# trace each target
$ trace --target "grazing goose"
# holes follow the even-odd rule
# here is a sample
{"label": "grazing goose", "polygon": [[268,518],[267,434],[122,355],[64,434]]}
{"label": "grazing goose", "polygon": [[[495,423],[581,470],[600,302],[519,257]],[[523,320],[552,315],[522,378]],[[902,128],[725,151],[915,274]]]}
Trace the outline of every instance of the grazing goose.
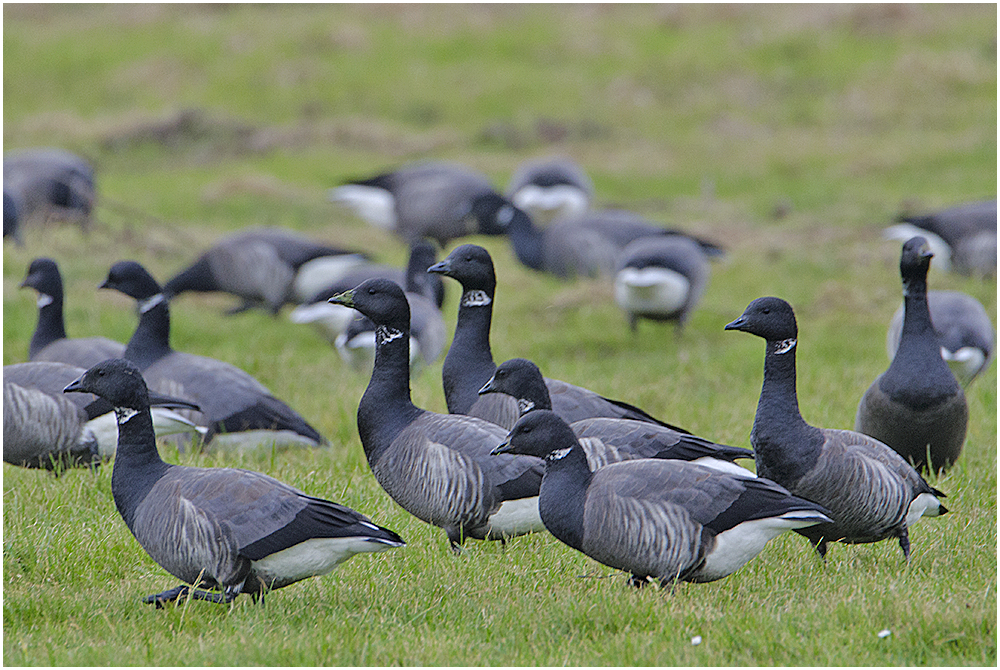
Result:
{"label": "grazing goose", "polygon": [[19,225],[18,209],[13,197],[5,187],[3,193],[3,211],[4,219],[3,238],[11,236],[19,247],[23,242],[20,235]]}
{"label": "grazing goose", "polygon": [[434,239],[444,248],[450,240],[472,234],[498,235],[506,233],[503,225],[495,221],[478,221],[471,217],[473,199],[483,194],[495,194],[493,187],[484,175],[457,164],[442,162],[421,162],[407,165],[395,170],[364,179],[349,181],[345,185],[329,190],[330,201],[348,206],[373,225],[395,233],[411,244],[426,238]]}
{"label": "grazing goose", "polygon": [[614,294],[616,303],[627,314],[631,331],[636,332],[639,318],[657,321],[676,321],[678,334],[700,300],[708,281],[710,271],[709,260],[699,244],[685,236],[669,235],[665,236],[639,238],[626,245],[620,256],[614,281]]}
{"label": "grazing goose", "polygon": [[[567,279],[579,276],[614,276],[619,257],[623,249],[629,242],[642,237],[669,235],[684,235],[680,231],[661,228],[630,212],[622,210],[606,210],[588,211],[580,217],[555,221],[546,228],[536,227],[527,214],[498,194],[483,194],[473,201],[473,211],[482,226],[494,225],[506,229],[515,255],[520,263],[528,268]],[[710,242],[693,238],[710,255],[723,255],[721,248]]]}
{"label": "grazing goose", "polygon": [[327,444],[326,440],[298,414],[282,401],[276,398],[257,380],[241,369],[216,359],[175,351],[169,345],[170,318],[168,304],[162,293],[159,285],[141,265],[132,261],[120,261],[113,266],[101,288],[115,289],[135,299],[138,303],[139,323],[122,356],[136,364],[152,387],[162,392],[188,399],[198,404],[202,411],[195,422],[208,428],[204,443],[217,447],[248,448],[266,446],[319,446]]}
{"label": "grazing goose", "polygon": [[774,482],[759,478],[737,477],[684,461],[643,459],[609,464],[591,472],[583,448],[571,428],[557,414],[539,409],[523,416],[493,453],[526,455],[545,458],[544,476],[540,487],[539,510],[544,525],[556,538],[601,563],[631,573],[631,584],[641,586],[651,577],[666,586],[678,581],[709,582],[728,576],[761,552],[768,541],[786,531],[831,522],[823,506],[796,497]]}
{"label": "grazing goose", "polygon": [[947,208],[938,212],[920,216],[902,215],[896,219],[899,223],[886,229],[883,235],[888,239],[905,241],[917,235],[925,237],[937,258],[936,265],[943,270],[953,270],[966,275],[995,275],[997,264],[997,201],[993,200],[966,203]]}
{"label": "grazing goose", "polygon": [[376,323],[376,354],[371,380],[358,406],[358,430],[368,462],[378,482],[399,505],[421,520],[444,529],[453,550],[458,551],[465,538],[496,539],[542,530],[537,504],[543,462],[534,458],[507,456],[499,460],[490,457],[490,452],[507,433],[503,428],[477,418],[451,414],[438,414],[416,407],[411,400],[409,380],[409,309],[402,288],[387,279],[372,279],[330,300],[356,309]]}
{"label": "grazing goose", "polygon": [[[714,443],[706,439],[647,422],[604,417],[579,420],[570,425],[587,454],[591,471],[611,462],[641,458],[677,459],[693,462],[743,476],[755,476],[751,472],[732,462],[739,458],[753,459],[751,450]],[[505,394],[516,400],[521,416],[531,411],[552,409],[549,393],[540,369],[531,361],[519,358],[507,360],[497,367],[493,375],[480,390],[479,394]]]}
{"label": "grazing goose", "polygon": [[3,165],[4,191],[10,194],[18,212],[18,230],[26,224],[34,221],[45,222],[50,219],[68,219],[77,221],[84,230],[88,229],[95,197],[94,172],[89,163],[82,158],[65,150],[53,148],[37,148],[10,152],[4,156]]}
{"label": "grazing goose", "polygon": [[258,306],[264,307],[275,315],[284,304],[302,302],[328,283],[334,281],[354,266],[365,261],[364,256],[354,252],[319,244],[293,231],[279,228],[254,228],[225,237],[204,253],[190,266],[173,277],[163,287],[164,296],[171,299],[184,292],[226,292],[239,297],[243,303],[228,312],[233,314]]}
{"label": "grazing goose", "polygon": [[[486,249],[467,243],[454,249],[445,260],[430,267],[427,272],[442,274],[460,281],[463,292],[460,302],[455,334],[444,362],[442,372],[444,391],[449,412],[479,417],[508,429],[516,422],[519,412],[513,399],[501,394],[480,396],[478,392],[496,370],[489,341],[496,281],[492,259]],[[626,418],[650,422],[686,432],[652,417],[642,410],[623,402],[610,400],[586,389],[557,380],[545,379],[554,410],[568,422],[595,417]]]}
{"label": "grazing goose", "polygon": [[775,481],[796,495],[823,505],[835,522],[797,530],[812,542],[821,556],[825,556],[828,542],[868,543],[896,537],[908,561],[910,550],[908,530],[922,516],[938,516],[948,512],[938,499],[945,494],[933,488],[898,454],[881,442],[857,432],[817,428],[806,423],[799,412],[796,390],[796,367],[797,325],[792,307],[780,298],[766,297],[754,300],[739,318],[725,326],[725,330],[740,330],[766,339],[764,379],[751,435],[758,475]]}
{"label": "grazing goose", "polygon": [[[114,456],[117,441],[117,427],[110,403],[93,396],[64,396],[61,389],[86,371],[82,368],[58,362],[30,362],[5,366],[3,372],[3,437],[4,461],[24,467],[56,469],[81,465],[91,465]],[[157,436],[197,432],[194,424],[178,414],[172,409],[198,409],[196,405],[174,398],[153,393],[151,397],[153,426]]]}
{"label": "grazing goose", "polygon": [[[962,385],[966,386],[992,361],[994,352],[994,329],[986,310],[980,302],[970,295],[956,291],[927,291],[927,300],[932,323],[941,345],[940,353]],[[890,360],[894,358],[899,345],[906,306],[901,305],[892,318],[887,335],[887,350]]]}
{"label": "grazing goose", "polygon": [[[89,392],[106,399],[114,408],[118,424],[118,447],[112,475],[112,493],[119,513],[143,549],[165,570],[186,583],[176,588],[146,597],[144,602],[159,606],[182,597],[229,603],[241,593],[261,598],[266,590],[281,588],[309,577],[325,574],[355,554],[380,551],[406,544],[395,532],[373,524],[368,518],[343,505],[317,498],[263,474],[242,469],[186,467],[164,463],[157,452],[150,416],[147,388],[139,369],[127,360],[117,359],[98,364],[65,388],[66,392]],[[187,584],[215,591],[191,590]]]}
{"label": "grazing goose", "polygon": [[593,193],[592,182],[580,166],[570,159],[554,157],[528,161],[521,164],[512,176],[505,195],[516,206],[527,213],[535,223],[545,225],[555,219],[579,217],[589,209]]}
{"label": "grazing goose", "polygon": [[63,308],[63,283],[57,264],[49,258],[35,258],[30,265],[21,286],[34,288],[38,293],[38,321],[29,346],[28,356],[30,361],[49,361],[66,363],[86,369],[105,359],[121,357],[126,345],[103,337],[80,338],[68,339],[65,330]]}
{"label": "grazing goose", "polygon": [[[291,312],[289,318],[295,323],[310,323],[335,347],[349,328],[359,333],[363,324],[354,323],[360,316],[357,311],[340,305],[330,304],[329,298],[351,289],[368,279],[378,277],[389,279],[405,287],[408,293],[422,295],[425,300],[412,301],[413,315],[412,332],[419,338],[424,326],[417,327],[417,322],[433,321],[433,313],[439,311],[444,298],[444,288],[441,278],[427,273],[427,268],[436,261],[437,250],[433,242],[425,240],[411,245],[407,267],[403,269],[388,265],[373,263],[363,263],[354,267],[337,280],[328,284]],[[370,369],[370,362],[374,353],[374,339],[372,339],[369,353],[359,359],[363,368]],[[435,310],[423,313],[428,299]],[[431,354],[436,345],[428,342],[427,350]],[[432,360],[440,356],[439,351]]]}
{"label": "grazing goose", "polygon": [[931,321],[927,295],[927,275],[932,255],[924,238],[919,236],[907,241],[902,248],[900,264],[904,298],[904,316],[899,347],[888,369],[873,382],[860,401],[855,420],[855,430],[870,436],[888,445],[919,470],[940,470],[949,468],[959,457],[965,440],[968,420],[968,407],[962,388],[941,355],[942,345]]}

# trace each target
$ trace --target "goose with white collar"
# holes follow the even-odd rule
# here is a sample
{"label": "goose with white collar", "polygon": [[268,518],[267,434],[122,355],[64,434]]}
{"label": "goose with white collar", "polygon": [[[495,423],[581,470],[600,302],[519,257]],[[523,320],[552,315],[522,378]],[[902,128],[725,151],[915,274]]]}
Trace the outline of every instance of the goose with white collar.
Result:
{"label": "goose with white collar", "polygon": [[958,458],[965,442],[968,420],[968,406],[961,386],[941,355],[942,345],[932,323],[927,294],[927,276],[932,255],[924,237],[917,236],[907,241],[902,248],[900,263],[905,309],[899,347],[888,369],[877,378],[866,391],[858,406],[855,421],[855,429],[888,445],[919,470],[942,470],[951,467]]}
{"label": "goose with white collar", "polygon": [[461,165],[447,162],[429,161],[409,164],[368,178],[353,180],[329,191],[329,199],[350,208],[371,224],[394,233],[411,244],[428,237],[444,248],[450,240],[472,234],[499,235],[506,233],[504,226],[494,221],[477,220],[471,216],[473,199],[483,194],[496,193],[492,185],[485,175]]}
{"label": "goose with white collar", "polygon": [[497,425],[474,417],[433,413],[412,404],[409,381],[409,307],[401,287],[386,279],[371,279],[331,300],[358,310],[376,324],[376,355],[371,379],[358,405],[358,429],[367,460],[378,482],[398,504],[419,519],[444,529],[453,550],[458,551],[466,538],[502,540],[506,537],[544,530],[536,507],[543,466],[539,459],[520,456],[490,457],[490,452],[507,433]]}
{"label": "goose with white collar", "polygon": [[[672,459],[688,461],[736,475],[754,477],[753,473],[734,463],[736,459],[753,459],[753,452],[746,449],[715,443],[703,438],[663,426],[635,420],[602,417],[575,421],[570,426],[586,453],[590,469],[594,470],[609,463],[640,458]],[[550,397],[540,369],[532,362],[526,359],[516,358],[503,362],[480,390],[480,395],[496,393],[508,395],[516,400],[521,417],[532,411],[552,409]]]}
{"label": "goose with white collar", "polygon": [[[496,280],[492,259],[486,249],[470,243],[455,248],[446,259],[430,267],[428,271],[453,278],[463,286],[455,332],[442,369],[444,392],[449,412],[479,417],[508,429],[516,422],[519,412],[514,400],[502,394],[480,396],[478,392],[496,370],[490,346],[490,332]],[[649,422],[684,431],[653,417],[644,411],[627,403],[606,398],[590,390],[554,379],[545,379],[554,411],[570,422],[596,417],[626,418]]]}
{"label": "goose with white collar", "polygon": [[613,463],[591,472],[586,455],[573,431],[557,414],[539,409],[523,416],[493,453],[526,455],[545,458],[545,470],[540,489],[539,510],[546,528],[559,540],[603,564],[631,573],[631,584],[641,586],[653,578],[666,587],[677,581],[708,582],[730,575],[762,551],[768,541],[789,530],[799,530],[832,520],[823,506],[797,497],[773,482],[762,478],[737,477],[684,461],[644,459]]}
{"label": "goose with white collar", "polygon": [[284,402],[274,397],[264,385],[241,369],[219,360],[173,350],[169,345],[170,319],[168,303],[158,284],[144,267],[133,261],[120,261],[113,266],[100,288],[114,289],[137,300],[139,323],[122,356],[138,366],[152,388],[193,401],[201,407],[202,412],[191,419],[208,428],[204,443],[216,448],[248,449],[273,446],[321,446],[328,443],[318,432]]}
{"label": "goose with white collar", "polygon": [[593,184],[582,168],[568,157],[549,157],[523,162],[512,175],[506,191],[506,196],[514,205],[528,213],[532,221],[544,226],[555,219],[579,217],[589,209],[593,195]]}
{"label": "goose with white collar", "polygon": [[38,293],[38,322],[29,345],[28,356],[30,361],[42,361],[59,362],[81,367],[85,369],[101,361],[122,356],[126,345],[103,337],[68,338],[65,328],[63,307],[64,299],[62,278],[57,263],[49,258],[36,258],[30,264],[26,275],[20,286],[34,288]]}
{"label": "goose with white collar", "polygon": [[758,475],[776,481],[794,494],[824,506],[834,521],[796,531],[811,541],[821,556],[825,556],[828,542],[869,543],[896,537],[907,561],[910,553],[909,528],[923,516],[940,516],[948,511],[938,500],[945,495],[930,486],[901,456],[884,444],[866,435],[848,430],[821,429],[807,424],[799,412],[796,390],[796,354],[798,331],[792,306],[780,298],[764,297],[753,300],[739,318],[725,326],[725,330],[738,330],[759,336],[766,341],[764,379],[751,435]]}
{"label": "goose with white collar", "polygon": [[267,590],[281,588],[309,577],[325,574],[355,554],[381,551],[406,544],[395,532],[373,524],[370,519],[345,506],[310,495],[263,474],[241,469],[188,467],[164,463],[157,452],[150,416],[147,388],[137,367],[124,359],[115,359],[98,364],[65,388],[66,392],[89,392],[106,399],[116,410],[119,438],[112,476],[112,493],[119,513],[143,549],[165,570],[184,582],[182,586],[146,597],[144,602],[161,607],[164,603],[187,597],[226,604],[242,593],[261,598]]}
{"label": "goose with white collar", "polygon": [[[24,467],[57,470],[67,467],[93,465],[110,458],[114,455],[117,442],[117,426],[111,405],[106,401],[91,395],[66,396],[61,392],[66,385],[84,373],[85,369],[63,363],[42,361],[3,366],[3,457],[5,462]],[[175,398],[152,393],[150,399],[154,432],[160,437],[181,433],[197,433],[198,427],[177,413],[175,409],[199,410],[197,405]]]}
{"label": "goose with white collar", "polygon": [[[963,387],[967,387],[993,360],[995,340],[993,324],[983,305],[973,296],[957,291],[943,291],[927,290],[927,301],[933,328],[939,339],[941,355]],[[900,343],[906,305],[901,305],[892,318],[887,333],[887,351],[890,361],[894,359]]]}

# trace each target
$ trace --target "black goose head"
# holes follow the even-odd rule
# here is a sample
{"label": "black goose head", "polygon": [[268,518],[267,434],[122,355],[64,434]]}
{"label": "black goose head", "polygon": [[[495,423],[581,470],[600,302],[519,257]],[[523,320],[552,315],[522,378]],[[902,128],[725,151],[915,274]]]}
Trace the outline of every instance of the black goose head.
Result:
{"label": "black goose head", "polygon": [[502,235],[508,232],[512,223],[520,219],[522,223],[526,222],[530,225],[530,218],[521,210],[514,205],[507,199],[495,192],[489,192],[477,196],[472,200],[470,215],[477,221],[480,233],[487,235]]}
{"label": "black goose head", "polygon": [[337,295],[329,299],[330,303],[343,305],[355,309],[368,318],[377,326],[382,326],[404,332],[410,332],[410,313],[409,304],[401,287],[390,279],[374,278],[366,281],[353,289]]}
{"label": "black goose head", "polygon": [[125,294],[137,300],[144,300],[161,293],[161,287],[145,268],[135,261],[119,261],[112,266],[106,279],[98,288],[103,289],[113,289]]}
{"label": "black goose head", "polygon": [[114,408],[126,408],[139,411],[149,408],[149,397],[146,384],[138,368],[126,359],[109,359],[94,366],[64,388],[64,392],[88,392],[107,400]]}
{"label": "black goose head", "polygon": [[738,330],[759,336],[770,342],[794,341],[797,337],[797,326],[794,312],[790,304],[780,298],[772,297],[762,297],[751,302],[740,317],[725,326],[725,330]]}
{"label": "black goose head", "polygon": [[926,290],[926,279],[933,254],[926,239],[921,236],[916,236],[903,243],[900,260],[900,271],[904,288],[904,296],[910,289],[921,283]]}
{"label": "black goose head", "polygon": [[522,413],[538,408],[543,409],[550,409],[550,402],[546,403],[548,393],[541,370],[531,361],[521,358],[514,358],[504,362],[498,366],[493,375],[479,391],[480,396],[487,393],[503,393],[518,399],[519,407]]}
{"label": "black goose head", "polygon": [[54,297],[62,296],[62,279],[56,262],[49,258],[35,258],[30,264],[26,275],[20,286],[33,288],[43,295]]}
{"label": "black goose head", "polygon": [[482,247],[472,244],[463,244],[452,251],[448,257],[428,268],[428,272],[447,276],[459,281],[465,291],[475,290],[484,291],[491,296],[495,293],[496,280],[493,262],[487,250]]}
{"label": "black goose head", "polygon": [[561,458],[566,455],[567,451],[579,443],[571,428],[561,417],[549,410],[537,410],[523,415],[510,431],[505,441],[492,450],[493,455],[505,453],[528,455],[545,459],[552,458]]}

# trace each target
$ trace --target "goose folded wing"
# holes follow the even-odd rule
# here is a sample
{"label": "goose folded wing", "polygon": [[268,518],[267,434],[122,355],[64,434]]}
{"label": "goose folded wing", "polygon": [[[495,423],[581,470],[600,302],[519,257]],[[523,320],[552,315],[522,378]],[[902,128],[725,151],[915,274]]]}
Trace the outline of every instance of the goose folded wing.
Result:
{"label": "goose folded wing", "polygon": [[670,458],[688,461],[703,457],[714,457],[730,460],[738,458],[753,458],[753,454],[750,450],[718,444],[690,434],[682,433],[658,424],[630,419],[612,419],[599,417],[575,422],[572,426],[578,438],[600,438],[606,445],[627,451],[634,458]]}
{"label": "goose folded wing", "polygon": [[661,421],[639,408],[625,402],[606,398],[592,391],[563,381],[546,378],[545,383],[549,393],[553,410],[569,423],[589,418],[601,417],[630,419],[658,424],[684,434],[690,434],[687,430]]}

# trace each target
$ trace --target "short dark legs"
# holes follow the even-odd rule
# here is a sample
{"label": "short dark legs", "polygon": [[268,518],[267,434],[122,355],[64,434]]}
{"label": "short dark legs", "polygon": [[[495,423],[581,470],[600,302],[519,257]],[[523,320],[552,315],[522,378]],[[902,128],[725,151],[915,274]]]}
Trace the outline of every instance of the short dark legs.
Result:
{"label": "short dark legs", "polygon": [[189,597],[195,600],[203,600],[220,604],[227,604],[233,601],[240,592],[227,589],[224,593],[193,589],[186,585],[181,585],[176,588],[148,596],[142,601],[146,604],[154,604],[157,609],[163,608],[166,603]]}

